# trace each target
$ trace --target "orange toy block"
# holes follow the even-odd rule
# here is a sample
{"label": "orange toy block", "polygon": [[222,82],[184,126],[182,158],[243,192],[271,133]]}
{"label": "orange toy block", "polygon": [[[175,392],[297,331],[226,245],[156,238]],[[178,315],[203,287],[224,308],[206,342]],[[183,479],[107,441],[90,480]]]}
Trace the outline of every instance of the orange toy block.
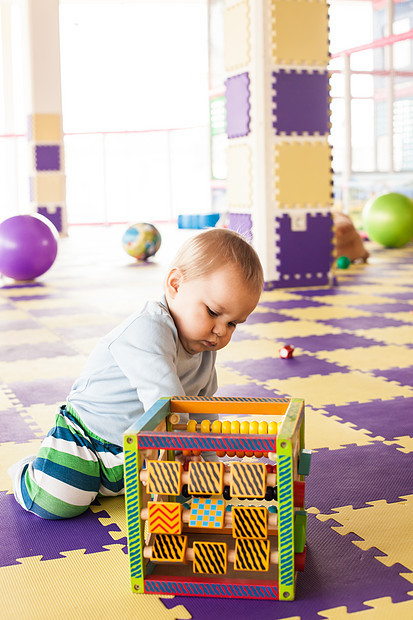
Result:
{"label": "orange toy block", "polygon": [[188,471],[189,475],[188,486],[188,492],[192,495],[221,495],[223,490],[224,463],[220,462],[190,462]]}
{"label": "orange toy block", "polygon": [[157,503],[159,502],[148,502],[148,525],[150,533],[171,534],[181,534],[182,530],[182,521],[181,517],[182,509],[182,504],[171,502]]}
{"label": "orange toy block", "polygon": [[234,538],[253,539],[267,539],[267,530],[268,512],[265,507],[256,507],[234,506],[232,510],[233,525],[232,534]]}
{"label": "orange toy block", "polygon": [[269,540],[236,539],[235,553],[234,570],[253,571],[268,571],[270,563],[270,544]]}
{"label": "orange toy block", "polygon": [[148,461],[148,482],[147,489],[148,493],[174,495],[179,495],[181,491],[182,465],[180,462],[174,461]]}
{"label": "orange toy block", "polygon": [[265,498],[266,484],[266,466],[262,463],[255,463],[233,462],[231,465],[231,477],[230,492],[232,497],[261,498]]}

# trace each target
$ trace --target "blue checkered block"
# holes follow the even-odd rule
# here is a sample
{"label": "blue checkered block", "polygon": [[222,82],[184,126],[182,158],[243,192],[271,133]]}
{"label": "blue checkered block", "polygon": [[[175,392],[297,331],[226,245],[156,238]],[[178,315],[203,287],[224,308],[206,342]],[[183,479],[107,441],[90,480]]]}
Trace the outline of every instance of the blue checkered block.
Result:
{"label": "blue checkered block", "polygon": [[224,524],[225,510],[225,503],[223,499],[211,498],[193,498],[191,506],[189,525],[191,527],[222,528]]}

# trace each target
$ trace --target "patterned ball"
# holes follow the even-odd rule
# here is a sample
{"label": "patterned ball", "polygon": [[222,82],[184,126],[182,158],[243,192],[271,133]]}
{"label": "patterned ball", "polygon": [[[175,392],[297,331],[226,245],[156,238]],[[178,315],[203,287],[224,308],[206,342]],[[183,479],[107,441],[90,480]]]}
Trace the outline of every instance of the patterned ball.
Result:
{"label": "patterned ball", "polygon": [[157,252],[161,244],[161,236],[156,227],[148,223],[136,223],[128,228],[123,235],[122,240],[122,245],[127,254],[139,260],[146,260]]}

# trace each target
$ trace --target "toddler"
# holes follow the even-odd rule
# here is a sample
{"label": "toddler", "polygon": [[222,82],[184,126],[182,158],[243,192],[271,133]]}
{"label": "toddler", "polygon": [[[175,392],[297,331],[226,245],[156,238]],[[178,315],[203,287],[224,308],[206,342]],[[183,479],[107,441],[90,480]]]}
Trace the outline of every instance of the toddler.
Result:
{"label": "toddler", "polygon": [[124,493],[122,434],[161,397],[182,396],[212,396],[217,388],[215,364],[217,352],[228,344],[238,324],[244,322],[257,305],[263,286],[263,272],[257,253],[242,236],[228,229],[211,229],[188,240],[179,251],[164,281],[164,293],[158,301],[150,301],[112,331],[97,344],[79,377],[74,383],[65,405],[61,406],[56,416],[55,425],[44,440],[36,457],[27,457],[10,468],[16,500],[27,510],[43,518],[54,519],[74,517],[84,512],[98,495],[118,495]]}

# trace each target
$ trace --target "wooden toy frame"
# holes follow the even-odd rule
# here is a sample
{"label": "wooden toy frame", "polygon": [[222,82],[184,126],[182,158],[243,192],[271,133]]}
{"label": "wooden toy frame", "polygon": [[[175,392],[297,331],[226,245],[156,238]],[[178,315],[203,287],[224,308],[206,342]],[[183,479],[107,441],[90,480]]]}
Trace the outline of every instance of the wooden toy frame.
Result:
{"label": "wooden toy frame", "polygon": [[[304,509],[304,494],[305,486],[302,473],[308,474],[309,462],[309,452],[304,450],[304,400],[295,398],[270,399],[258,398],[173,397],[159,399],[124,435],[125,476],[125,488],[131,585],[134,592],[157,594],[227,597],[284,600],[293,600],[295,595],[296,570],[303,570],[306,549],[305,545],[305,532],[306,516]],[[240,451],[270,454],[270,458],[277,460],[276,477],[278,508],[276,539],[279,548],[276,554],[278,569],[274,576],[267,575],[261,579],[246,579],[243,571],[240,578],[231,578],[213,574],[178,576],[179,564],[173,563],[173,574],[152,574],[157,566],[151,560],[146,547],[152,535],[146,530],[142,514],[151,498],[146,491],[148,473],[144,467],[144,462],[155,461],[173,461],[176,450],[205,452]],[[183,424],[179,424],[179,413],[230,417],[235,415],[265,418],[270,415],[279,420],[278,434],[233,434],[193,432],[182,431]],[[295,552],[294,533],[298,521],[301,525],[302,548],[299,553]],[[177,501],[176,496],[157,496],[159,502]],[[220,534],[214,530],[214,539]],[[197,528],[189,533],[199,532]]]}

